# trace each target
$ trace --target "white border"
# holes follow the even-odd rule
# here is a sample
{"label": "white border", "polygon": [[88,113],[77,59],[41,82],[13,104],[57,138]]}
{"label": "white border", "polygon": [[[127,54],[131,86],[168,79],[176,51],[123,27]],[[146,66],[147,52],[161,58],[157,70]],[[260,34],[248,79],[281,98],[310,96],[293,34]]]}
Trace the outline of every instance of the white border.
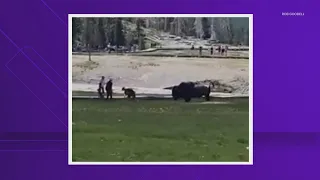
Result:
{"label": "white border", "polygon": [[[71,165],[253,165],[253,14],[68,14],[68,78],[68,164]],[[74,17],[249,17],[249,162],[73,162],[72,159],[72,18]]]}

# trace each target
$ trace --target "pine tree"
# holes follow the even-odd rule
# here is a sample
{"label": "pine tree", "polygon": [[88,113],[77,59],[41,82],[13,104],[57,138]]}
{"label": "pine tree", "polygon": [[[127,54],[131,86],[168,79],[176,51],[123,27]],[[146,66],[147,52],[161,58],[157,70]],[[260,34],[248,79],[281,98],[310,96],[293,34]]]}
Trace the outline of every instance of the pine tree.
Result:
{"label": "pine tree", "polygon": [[[205,39],[211,38],[217,40],[222,43],[240,44],[248,45],[249,41],[249,18],[210,18],[206,17],[198,18],[187,18],[168,17],[164,18],[89,18],[72,18],[72,44],[75,45],[79,43],[79,41],[85,45],[90,55],[93,47],[105,47],[109,42],[112,45],[122,46],[127,44],[136,43],[140,44],[140,49],[144,49],[144,39],[145,33],[150,33],[154,34],[162,31],[169,32],[174,35],[187,36],[195,36],[196,38]],[[145,32],[146,23],[150,28]],[[131,28],[135,24],[137,28]],[[155,30],[150,31],[151,28]]]}
{"label": "pine tree", "polygon": [[93,26],[94,22],[94,18],[85,18],[84,23],[84,37],[85,35],[84,39],[87,50],[89,57],[89,61],[91,61],[91,49],[93,42],[93,38],[95,34],[94,32],[94,28]]}
{"label": "pine tree", "polygon": [[74,18],[76,17],[72,18],[72,42],[73,46],[75,44],[78,39],[79,41],[79,36],[81,35],[83,27],[82,26],[82,22],[80,18]]}
{"label": "pine tree", "polygon": [[202,38],[205,39],[209,39],[211,36],[211,27],[209,21],[209,19],[205,17],[201,19],[202,27],[202,31],[203,33]]}
{"label": "pine tree", "polygon": [[139,49],[141,50],[145,49],[144,39],[143,30],[141,27],[142,21],[144,20],[138,19],[136,22],[136,28],[138,39]]}
{"label": "pine tree", "polygon": [[114,33],[115,25],[115,18],[105,18],[106,28],[106,32],[107,44],[111,43],[109,44],[114,45],[115,43],[115,37],[114,39],[115,31]]}
{"label": "pine tree", "polygon": [[202,38],[203,34],[203,30],[201,20],[201,18],[195,18],[194,24],[194,28],[196,33],[196,38]]}
{"label": "pine tree", "polygon": [[106,37],[104,24],[104,20],[103,18],[99,18],[98,22],[98,26],[99,36],[100,41],[99,45],[103,47],[101,48],[105,48],[106,46],[106,42],[107,38]]}
{"label": "pine tree", "polygon": [[115,34],[115,42],[118,49],[119,46],[123,46],[125,45],[125,41],[123,29],[122,20],[121,18],[116,18]]}

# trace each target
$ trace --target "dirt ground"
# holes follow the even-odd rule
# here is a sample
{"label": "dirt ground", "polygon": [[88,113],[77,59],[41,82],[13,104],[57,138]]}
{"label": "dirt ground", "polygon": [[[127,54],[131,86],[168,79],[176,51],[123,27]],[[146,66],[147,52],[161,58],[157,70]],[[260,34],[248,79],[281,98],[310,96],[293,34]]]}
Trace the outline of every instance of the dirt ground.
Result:
{"label": "dirt ground", "polygon": [[73,83],[93,84],[97,84],[101,76],[105,76],[107,78],[112,78],[115,86],[124,87],[164,88],[172,86],[184,81],[220,80],[218,81],[234,87],[239,92],[243,94],[248,94],[249,84],[249,59],[226,59],[192,58],[162,57],[117,56],[116,55],[98,56],[92,56],[92,62],[88,62],[88,56],[82,55],[72,55],[72,77]]}

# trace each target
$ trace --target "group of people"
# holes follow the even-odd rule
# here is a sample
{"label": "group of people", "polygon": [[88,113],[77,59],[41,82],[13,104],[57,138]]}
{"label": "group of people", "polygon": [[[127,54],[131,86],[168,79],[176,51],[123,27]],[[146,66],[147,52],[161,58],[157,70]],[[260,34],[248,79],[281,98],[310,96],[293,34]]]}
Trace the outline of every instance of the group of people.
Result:
{"label": "group of people", "polygon": [[[113,84],[112,79],[109,79],[108,83],[107,81],[106,83],[105,78],[106,77],[102,76],[97,90],[100,97],[100,98],[104,98],[105,92],[106,92],[107,99],[112,99],[113,92],[112,88]],[[131,88],[127,88],[123,87],[122,90],[124,92],[124,96],[128,96],[126,97],[130,99],[134,99],[136,98],[136,94],[134,90]]]}
{"label": "group of people", "polygon": [[[227,53],[228,47],[228,46],[221,47],[223,46],[219,45],[218,48],[218,50],[219,54],[224,55],[222,54]],[[212,53],[211,52],[211,54],[212,54]]]}
{"label": "group of people", "polygon": [[99,81],[99,86],[97,90],[98,90],[99,96],[102,98],[104,98],[105,92],[107,96],[107,99],[110,99],[108,98],[112,99],[112,93],[113,95],[112,88],[113,84],[112,79],[109,79],[108,83],[107,81],[106,83],[105,78],[106,77],[102,76],[100,82]]}
{"label": "group of people", "polygon": [[[221,55],[223,55],[227,53],[228,47],[228,46],[221,47],[223,46],[219,45],[218,48],[218,53]],[[202,52],[203,48],[201,45],[199,48],[199,55],[202,56]],[[214,52],[214,48],[212,45],[210,49],[210,53],[212,56]],[[191,50],[194,50],[195,49],[194,45],[192,45]]]}

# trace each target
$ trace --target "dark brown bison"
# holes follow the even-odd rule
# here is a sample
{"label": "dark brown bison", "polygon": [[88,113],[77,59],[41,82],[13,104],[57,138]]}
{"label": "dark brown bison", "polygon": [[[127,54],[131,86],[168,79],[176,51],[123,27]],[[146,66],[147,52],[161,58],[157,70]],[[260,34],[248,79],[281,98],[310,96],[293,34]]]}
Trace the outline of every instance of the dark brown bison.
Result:
{"label": "dark brown bison", "polygon": [[124,90],[124,96],[128,96],[126,97],[130,99],[135,99],[136,98],[136,94],[134,90],[131,88],[127,88],[123,87],[122,90],[123,92]]}
{"label": "dark brown bison", "polygon": [[208,102],[210,99],[210,92],[211,90],[209,85],[209,87],[202,85],[195,85],[195,83],[191,82],[183,82],[178,85],[179,86],[174,86],[172,90],[172,96],[174,100],[177,100],[181,98],[185,100],[185,102],[190,102],[192,98],[198,98],[205,97],[205,98]]}

